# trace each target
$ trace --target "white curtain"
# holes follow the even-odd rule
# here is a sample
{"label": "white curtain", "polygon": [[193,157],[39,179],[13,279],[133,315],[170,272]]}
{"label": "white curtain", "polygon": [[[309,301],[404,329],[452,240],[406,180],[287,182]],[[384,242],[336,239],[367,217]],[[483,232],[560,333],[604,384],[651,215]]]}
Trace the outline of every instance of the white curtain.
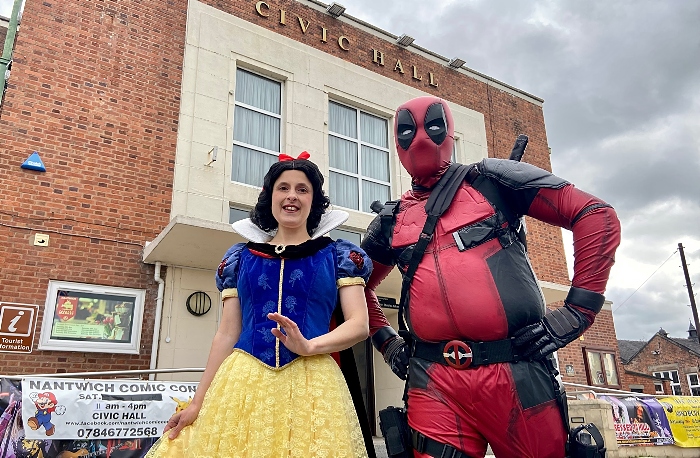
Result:
{"label": "white curtain", "polygon": [[334,205],[357,210],[359,206],[359,190],[358,181],[356,178],[330,171],[329,180],[329,196]]}
{"label": "white curtain", "polygon": [[340,105],[336,103],[330,102],[329,107],[329,131],[351,138],[357,138],[357,110]]}
{"label": "white curtain", "polygon": [[280,119],[264,114],[250,110],[240,106],[236,106],[234,114],[234,140],[240,142],[273,151],[279,152],[280,148]]}
{"label": "white curtain", "polygon": [[363,187],[362,192],[362,211],[367,212],[371,212],[370,204],[374,201],[377,200],[383,203],[390,200],[390,190],[389,186],[383,185],[368,181],[363,181],[362,184]]}
{"label": "white curtain", "polygon": [[234,123],[232,173],[232,180],[256,186],[262,186],[264,175],[271,164],[278,160],[276,155],[254,150],[245,146],[252,146],[274,152],[280,152],[280,139],[281,119],[274,116],[238,105],[242,103],[270,113],[281,114],[281,84],[268,79],[237,68],[235,99],[237,103],[234,113]]}
{"label": "white curtain", "polygon": [[388,152],[362,145],[361,149],[362,153],[362,175],[372,178],[388,182],[390,181],[389,172],[389,156]]}
{"label": "white curtain", "polygon": [[360,124],[361,140],[383,148],[388,148],[388,143],[387,120],[362,112],[360,113]]}
{"label": "white curtain", "polygon": [[237,69],[236,76],[235,100],[266,111],[277,114],[281,114],[281,83],[267,79],[241,69]]}
{"label": "white curtain", "polygon": [[329,144],[330,166],[342,170],[353,173],[358,173],[358,162],[357,143],[338,138],[331,135],[329,137]]}
{"label": "white curtain", "polygon": [[233,146],[233,161],[232,180],[234,181],[262,187],[264,175],[272,164],[279,159],[276,155],[267,154],[237,145]]}

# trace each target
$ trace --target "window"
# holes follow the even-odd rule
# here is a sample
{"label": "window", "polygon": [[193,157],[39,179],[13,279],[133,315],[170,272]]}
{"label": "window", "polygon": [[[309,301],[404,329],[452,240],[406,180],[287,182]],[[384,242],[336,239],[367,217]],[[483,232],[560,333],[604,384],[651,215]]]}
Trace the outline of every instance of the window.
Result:
{"label": "window", "polygon": [[249,218],[250,216],[250,212],[246,210],[238,209],[239,208],[230,207],[229,212],[229,223],[233,223],[242,219]]}
{"label": "window", "polygon": [[278,156],[280,152],[281,108],[281,83],[238,68],[236,74],[235,103],[233,137],[232,181],[239,182],[262,187],[264,175],[271,165],[278,160]]}
{"label": "window", "polygon": [[691,396],[700,396],[700,380],[697,373],[693,373],[691,374],[687,374],[687,378],[690,391]]}
{"label": "window", "polygon": [[339,229],[335,229],[330,231],[329,235],[333,240],[342,239],[349,241],[359,246],[361,245],[362,234],[355,232]]}
{"label": "window", "polygon": [[389,200],[391,194],[387,120],[334,102],[329,102],[329,156],[330,163],[329,194],[334,204],[343,207],[370,213],[370,204],[376,200],[384,202]]}
{"label": "window", "polygon": [[143,313],[145,292],[141,290],[66,282],[50,281],[43,321],[39,346],[39,350],[54,350],[88,352],[127,353],[138,355]]}
{"label": "window", "polygon": [[654,376],[663,378],[670,379],[670,384],[673,395],[682,395],[680,382],[677,370],[671,370],[669,371],[653,372]]}
{"label": "window", "polygon": [[615,361],[615,356],[612,351],[588,349],[584,349],[586,368],[588,375],[588,381],[591,386],[619,386],[619,381]]}
{"label": "window", "polygon": [[664,394],[663,383],[655,382],[654,384],[655,390],[655,394]]}

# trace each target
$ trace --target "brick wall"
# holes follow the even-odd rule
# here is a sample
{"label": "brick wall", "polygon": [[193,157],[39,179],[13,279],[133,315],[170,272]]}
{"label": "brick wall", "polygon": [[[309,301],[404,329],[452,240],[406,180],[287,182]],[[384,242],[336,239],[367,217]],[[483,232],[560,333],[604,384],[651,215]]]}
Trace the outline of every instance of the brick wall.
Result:
{"label": "brick wall", "polygon": [[[25,373],[148,368],[157,288],[153,278],[153,266],[139,262],[144,242],[152,240],[169,221],[186,19],[186,0],[147,2],[137,0],[101,0],[27,2],[15,48],[13,70],[0,119],[0,241],[2,285],[1,301],[44,304],[49,279],[144,289],[147,291],[140,355],[44,351],[35,350],[42,319],[32,355],[0,353],[2,373]],[[48,171],[44,173],[19,169],[32,151],[38,152]],[[31,245],[35,232],[50,234],[50,246],[41,248]]]}
{"label": "brick wall", "polygon": [[[688,386],[687,374],[692,373],[699,373],[700,362],[700,358],[694,355],[684,348],[669,339],[662,336],[657,333],[641,351],[631,360],[625,366],[626,370],[650,375],[654,372],[671,371],[677,369],[681,385],[682,395],[686,396],[690,395],[690,390]],[[631,379],[625,378],[623,381],[626,387],[635,382]]]}

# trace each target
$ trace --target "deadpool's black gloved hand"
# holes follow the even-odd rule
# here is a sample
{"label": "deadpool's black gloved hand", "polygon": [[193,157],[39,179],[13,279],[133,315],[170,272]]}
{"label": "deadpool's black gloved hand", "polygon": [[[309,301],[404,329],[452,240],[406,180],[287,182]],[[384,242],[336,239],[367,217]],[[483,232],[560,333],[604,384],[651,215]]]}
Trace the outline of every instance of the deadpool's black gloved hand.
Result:
{"label": "deadpool's black gloved hand", "polygon": [[525,327],[514,333],[514,343],[519,355],[528,360],[540,360],[578,338],[587,328],[590,324],[587,318],[575,309],[567,304],[565,306],[547,312],[539,322]]}
{"label": "deadpool's black gloved hand", "polygon": [[372,342],[375,347],[383,356],[385,361],[396,375],[403,380],[407,379],[410,351],[403,338],[398,335],[391,327],[387,326],[378,330],[372,337]]}

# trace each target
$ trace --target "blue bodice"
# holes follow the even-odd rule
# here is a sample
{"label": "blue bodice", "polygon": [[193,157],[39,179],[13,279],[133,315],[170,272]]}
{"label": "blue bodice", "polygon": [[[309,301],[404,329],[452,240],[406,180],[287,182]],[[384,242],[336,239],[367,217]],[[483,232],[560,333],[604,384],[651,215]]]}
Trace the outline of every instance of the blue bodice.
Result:
{"label": "blue bodice", "polygon": [[311,339],[328,332],[332,314],[337,304],[337,287],[354,284],[364,285],[371,271],[371,261],[360,248],[347,241],[340,240],[326,244],[317,251],[304,257],[287,259],[279,257],[271,257],[255,251],[245,244],[234,245],[226,254],[216,276],[218,288],[224,292],[223,296],[237,295],[240,301],[242,316],[242,331],[235,347],[254,356],[267,365],[276,368],[286,365],[299,356],[287,349],[270,331],[278,325],[267,317],[268,313],[277,312],[288,317],[296,323],[305,338]]}

